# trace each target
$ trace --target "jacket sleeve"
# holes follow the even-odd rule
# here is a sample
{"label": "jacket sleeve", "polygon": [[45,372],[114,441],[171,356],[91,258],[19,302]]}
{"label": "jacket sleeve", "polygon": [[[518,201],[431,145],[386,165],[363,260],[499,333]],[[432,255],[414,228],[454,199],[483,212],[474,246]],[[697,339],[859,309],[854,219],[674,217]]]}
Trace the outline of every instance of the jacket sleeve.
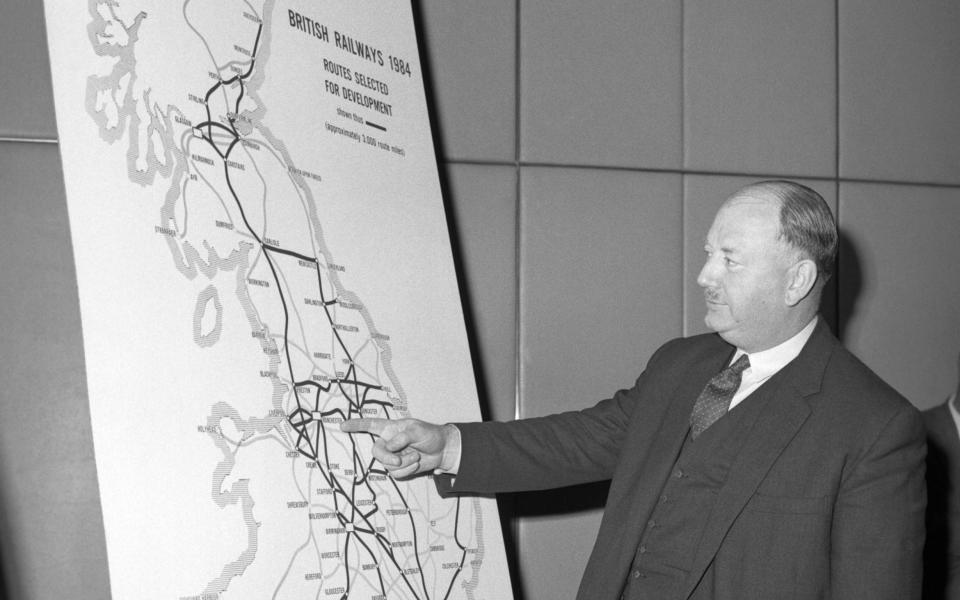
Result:
{"label": "jacket sleeve", "polygon": [[924,463],[926,450],[925,433],[919,413],[909,405],[895,413],[865,451],[852,463],[843,476],[834,509],[831,546],[831,598],[839,600],[908,600],[921,598],[922,570],[922,556],[925,536],[924,519],[926,496]]}
{"label": "jacket sleeve", "polygon": [[661,346],[652,356],[633,387],[616,392],[612,397],[583,410],[507,422],[464,423],[457,425],[461,432],[462,449],[460,467],[456,476],[439,475],[434,478],[440,494],[516,492],[555,488],[610,479],[615,469],[631,418],[648,396],[663,362],[670,360],[684,340],[676,339]]}
{"label": "jacket sleeve", "polygon": [[487,493],[547,489],[611,478],[633,405],[636,401],[635,388],[618,391],[613,397],[585,410],[502,423],[466,423],[457,425],[461,431],[462,448],[460,469],[449,489],[454,492],[476,492]]}

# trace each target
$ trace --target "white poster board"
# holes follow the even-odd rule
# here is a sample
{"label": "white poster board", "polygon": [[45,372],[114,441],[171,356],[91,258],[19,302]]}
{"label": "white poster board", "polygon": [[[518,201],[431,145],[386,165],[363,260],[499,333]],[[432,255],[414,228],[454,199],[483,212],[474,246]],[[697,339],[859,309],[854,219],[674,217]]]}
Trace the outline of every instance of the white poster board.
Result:
{"label": "white poster board", "polygon": [[60,144],[78,281],[91,416],[112,590],[114,598],[201,599],[294,598],[507,599],[511,594],[496,506],[490,498],[440,499],[429,477],[394,482],[370,459],[371,436],[342,434],[337,424],[349,416],[419,417],[438,422],[479,419],[478,403],[437,174],[410,5],[384,1],[220,0],[47,2],[46,13]]}

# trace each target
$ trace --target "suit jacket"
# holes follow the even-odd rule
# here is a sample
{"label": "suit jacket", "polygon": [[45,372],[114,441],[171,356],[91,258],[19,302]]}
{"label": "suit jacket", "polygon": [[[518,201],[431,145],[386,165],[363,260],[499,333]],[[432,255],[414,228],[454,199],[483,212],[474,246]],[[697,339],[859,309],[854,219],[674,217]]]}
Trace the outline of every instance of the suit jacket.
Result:
{"label": "suit jacket", "polygon": [[929,501],[927,509],[927,541],[924,555],[924,600],[954,600],[960,597],[960,438],[948,404],[944,403],[922,413],[928,436],[927,479]]}
{"label": "suit jacket", "polygon": [[[925,436],[919,412],[840,345],[821,320],[800,355],[751,394],[765,402],[717,497],[688,574],[682,598],[719,600],[832,599],[906,600],[920,598],[925,500],[924,470]],[[585,410],[505,423],[460,424],[463,458],[456,478],[437,477],[440,493],[521,491],[557,487],[605,479],[612,479],[602,523],[577,596],[583,600],[617,599],[627,577],[643,530],[685,439],[692,406],[706,382],[724,366],[735,350],[715,333],[670,341],[655,353],[633,387]]]}

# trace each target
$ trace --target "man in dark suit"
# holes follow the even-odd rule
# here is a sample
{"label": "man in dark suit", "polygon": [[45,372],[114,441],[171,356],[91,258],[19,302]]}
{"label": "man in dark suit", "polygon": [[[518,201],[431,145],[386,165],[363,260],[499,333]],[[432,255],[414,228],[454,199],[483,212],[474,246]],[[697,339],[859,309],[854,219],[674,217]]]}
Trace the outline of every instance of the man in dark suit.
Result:
{"label": "man in dark suit", "polygon": [[350,420],[343,430],[375,434],[374,455],[398,478],[438,469],[436,480],[442,493],[476,493],[539,489],[610,479],[611,486],[600,529],[577,596],[582,600],[647,599],[774,600],[778,599],[905,600],[919,598],[924,537],[924,429],[918,412],[840,345],[817,314],[821,293],[835,262],[837,230],[828,206],[813,190],[791,182],[768,181],[746,187],[724,202],[706,237],[705,264],[697,280],[704,291],[707,308],[706,324],[717,333],[672,340],[657,350],[634,385],[586,410],[512,422],[434,425],[415,420]]}
{"label": "man in dark suit", "polygon": [[927,509],[927,540],[924,556],[924,600],[954,600],[960,597],[960,379],[957,388],[944,403],[922,413],[928,436],[927,479],[929,501]]}

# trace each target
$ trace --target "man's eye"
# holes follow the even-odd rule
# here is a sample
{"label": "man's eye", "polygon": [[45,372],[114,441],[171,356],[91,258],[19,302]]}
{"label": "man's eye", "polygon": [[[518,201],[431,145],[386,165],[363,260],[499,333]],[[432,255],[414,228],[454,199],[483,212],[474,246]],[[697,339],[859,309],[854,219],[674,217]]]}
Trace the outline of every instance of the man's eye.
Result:
{"label": "man's eye", "polygon": [[737,263],[735,261],[728,257],[724,257],[723,261],[726,266],[735,266]]}

